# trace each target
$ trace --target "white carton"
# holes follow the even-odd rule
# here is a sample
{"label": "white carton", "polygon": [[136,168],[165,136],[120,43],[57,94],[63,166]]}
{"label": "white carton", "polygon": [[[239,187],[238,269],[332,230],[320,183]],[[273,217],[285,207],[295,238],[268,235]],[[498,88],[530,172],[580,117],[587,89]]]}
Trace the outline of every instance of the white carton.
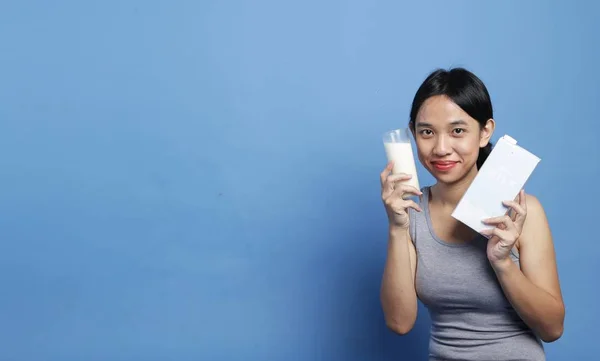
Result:
{"label": "white carton", "polygon": [[452,216],[479,233],[494,226],[482,223],[483,219],[505,215],[509,209],[501,203],[506,200],[514,200],[531,175],[541,159],[518,145],[516,140],[505,134],[497,143],[453,212]]}

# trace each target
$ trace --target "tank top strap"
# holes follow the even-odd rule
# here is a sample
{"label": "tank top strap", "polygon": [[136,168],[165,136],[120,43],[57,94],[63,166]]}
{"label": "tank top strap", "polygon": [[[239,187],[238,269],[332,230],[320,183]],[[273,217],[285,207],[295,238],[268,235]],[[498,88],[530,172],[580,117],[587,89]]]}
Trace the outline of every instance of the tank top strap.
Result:
{"label": "tank top strap", "polygon": [[417,199],[417,203],[423,211],[419,212],[409,207],[409,215],[410,219],[409,230],[409,234],[411,238],[412,243],[416,245],[418,233],[417,230],[418,226],[417,226],[419,218],[424,217],[424,207],[426,207],[428,203],[429,197],[429,186],[425,186],[420,189],[423,195]]}

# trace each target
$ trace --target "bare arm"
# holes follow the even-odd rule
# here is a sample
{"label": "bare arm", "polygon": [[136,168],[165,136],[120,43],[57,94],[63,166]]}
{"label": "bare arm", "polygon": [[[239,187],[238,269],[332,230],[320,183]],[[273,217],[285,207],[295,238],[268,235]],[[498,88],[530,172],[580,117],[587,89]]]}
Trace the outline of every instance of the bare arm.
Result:
{"label": "bare arm", "polygon": [[518,239],[521,269],[511,261],[504,262],[493,267],[506,296],[524,322],[545,342],[552,342],[560,338],[563,332],[565,309],[560,288],[552,236],[543,207],[535,197],[527,195],[527,216],[521,235]]}
{"label": "bare arm", "polygon": [[411,178],[410,175],[402,174],[390,175],[393,165],[391,161],[381,174],[382,199],[385,206],[389,221],[389,231],[387,251],[387,257],[383,274],[380,294],[380,298],[387,326],[396,333],[405,334],[411,330],[415,323],[417,312],[417,300],[415,286],[416,252],[409,233],[410,221],[408,208],[411,208],[420,213],[421,209],[413,200],[405,199],[407,195],[422,195],[421,191],[411,186],[402,183]]}
{"label": "bare arm", "polygon": [[407,229],[396,229],[390,228],[389,234],[387,258],[383,275],[380,297],[387,326],[396,333],[405,334],[411,330],[416,320],[417,312],[417,298],[415,288],[416,253]]}

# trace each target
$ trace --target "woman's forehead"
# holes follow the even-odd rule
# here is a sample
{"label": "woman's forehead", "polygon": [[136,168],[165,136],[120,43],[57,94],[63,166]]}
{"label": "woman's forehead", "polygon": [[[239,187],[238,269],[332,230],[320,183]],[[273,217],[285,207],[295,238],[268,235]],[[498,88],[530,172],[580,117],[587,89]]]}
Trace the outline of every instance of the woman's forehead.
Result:
{"label": "woman's forehead", "polygon": [[472,122],[477,122],[456,104],[447,97],[443,96],[435,96],[426,100],[421,107],[416,118],[416,126],[465,125],[465,126]]}

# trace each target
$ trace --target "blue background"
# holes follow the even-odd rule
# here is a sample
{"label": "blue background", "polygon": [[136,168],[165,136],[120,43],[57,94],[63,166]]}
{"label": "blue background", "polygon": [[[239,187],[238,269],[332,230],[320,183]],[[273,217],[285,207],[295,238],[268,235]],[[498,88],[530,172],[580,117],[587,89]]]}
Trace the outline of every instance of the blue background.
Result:
{"label": "blue background", "polygon": [[[410,102],[421,80],[436,67],[467,66],[485,81],[493,97],[498,125],[494,140],[506,132],[543,159],[525,189],[542,200],[552,226],[567,314],[564,337],[546,346],[550,360],[588,360],[600,353],[597,341],[599,282],[596,185],[599,176],[598,113],[600,6],[592,2],[502,1],[407,2],[389,1],[12,1],[0,3],[0,286],[0,336],[3,360],[426,360],[429,318],[421,307],[416,327],[408,336],[396,336],[385,328],[378,295],[386,248],[386,219],[379,195],[379,174],[385,163],[381,132],[407,124]],[[423,185],[433,180],[419,167]]]}

